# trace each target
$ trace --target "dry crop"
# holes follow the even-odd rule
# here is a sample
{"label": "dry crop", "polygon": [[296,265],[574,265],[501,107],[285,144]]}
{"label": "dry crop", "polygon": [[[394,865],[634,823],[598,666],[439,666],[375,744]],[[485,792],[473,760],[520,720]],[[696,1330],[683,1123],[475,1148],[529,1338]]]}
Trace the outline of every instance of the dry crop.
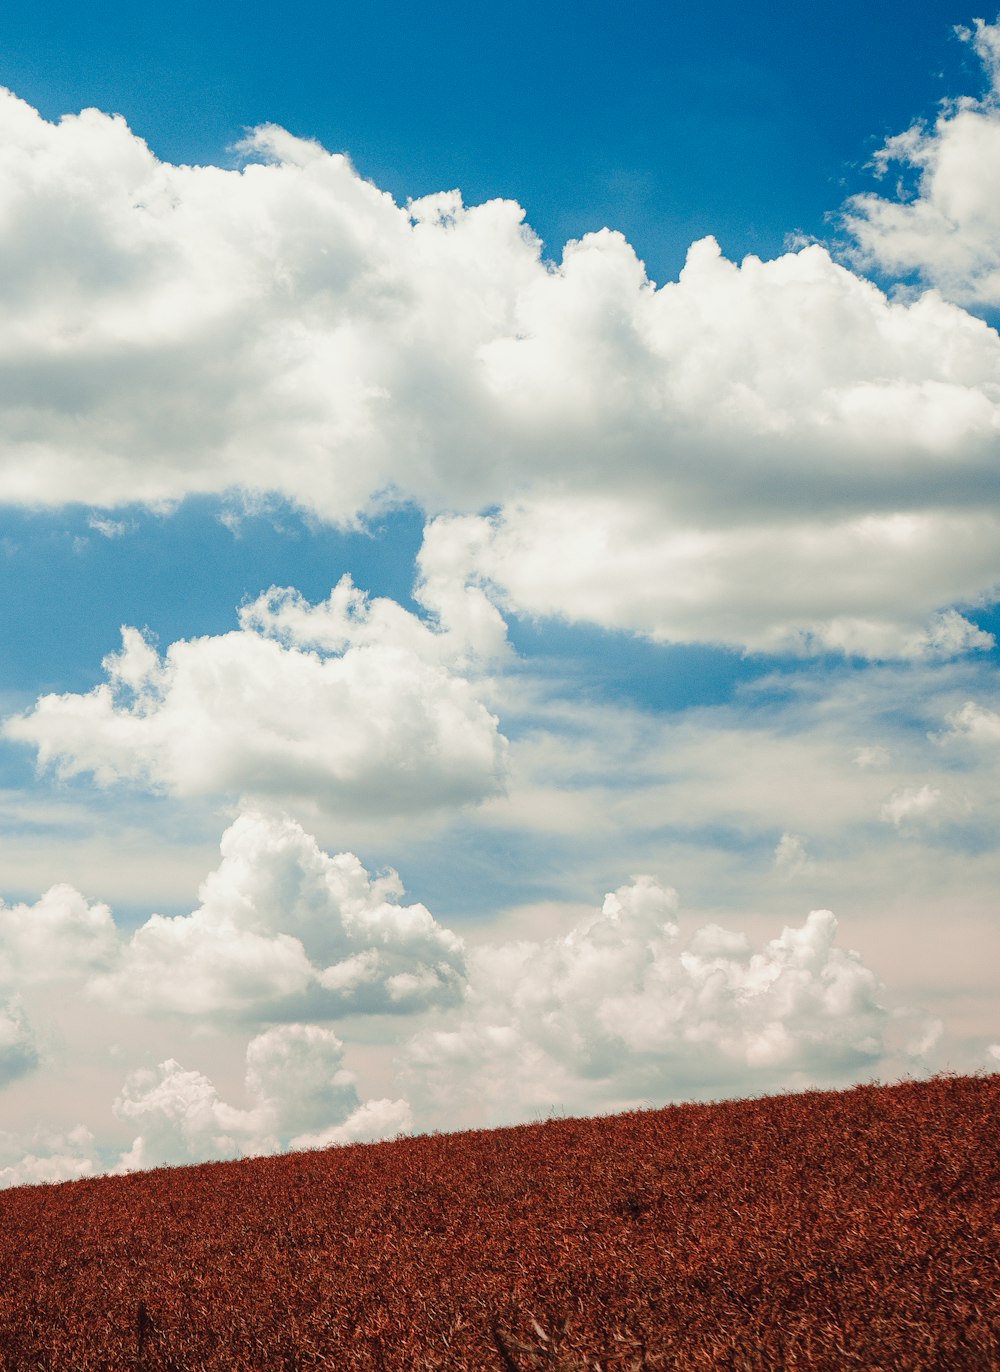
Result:
{"label": "dry crop", "polygon": [[696,1369],[886,1369],[1000,1369],[1000,1076],[977,1076],[643,1111],[596,1119],[563,1119],[510,1129],[402,1139],[387,1143],[18,1189],[0,1195],[0,1368],[13,1370],[328,1369],[577,1370]]}

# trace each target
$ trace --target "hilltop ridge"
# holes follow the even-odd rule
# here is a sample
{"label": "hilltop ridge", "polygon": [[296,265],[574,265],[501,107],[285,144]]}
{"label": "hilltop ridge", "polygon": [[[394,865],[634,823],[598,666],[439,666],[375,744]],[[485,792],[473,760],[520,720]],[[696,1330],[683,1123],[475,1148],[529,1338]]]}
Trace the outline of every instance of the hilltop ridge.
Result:
{"label": "hilltop ridge", "polygon": [[953,1077],[640,1111],[591,1119],[561,1119],[497,1130],[400,1138],[390,1142],[21,1188],[0,1195],[0,1369],[91,1369],[339,1369],[668,1369],[983,1369],[1000,1367],[1000,1076]]}

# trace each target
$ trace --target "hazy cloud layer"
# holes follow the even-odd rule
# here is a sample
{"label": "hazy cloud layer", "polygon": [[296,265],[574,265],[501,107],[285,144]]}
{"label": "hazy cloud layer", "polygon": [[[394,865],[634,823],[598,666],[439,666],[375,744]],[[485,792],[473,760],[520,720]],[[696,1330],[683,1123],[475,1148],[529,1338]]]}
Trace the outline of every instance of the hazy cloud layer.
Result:
{"label": "hazy cloud layer", "polygon": [[6,721],[5,736],[35,746],[41,767],[54,766],[63,777],[89,772],[99,784],[134,782],[181,797],[230,793],[308,799],[324,810],[394,815],[477,801],[502,786],[506,743],[472,683],[456,670],[503,646],[503,623],[478,590],[457,590],[455,609],[464,622],[435,630],[391,601],[366,598],[345,576],[325,603],[312,607],[293,591],[274,588],[240,611],[240,629],[220,636],[177,641],[162,655],[136,628],[122,628],[123,649],[103,659],[108,680],[87,694],[43,695],[29,713]]}
{"label": "hazy cloud layer", "polygon": [[18,997],[11,997],[5,1000],[0,997],[0,1088],[15,1079],[35,1069],[40,1061],[33,1033]]}
{"label": "hazy cloud layer", "polygon": [[[381,500],[413,499],[431,515],[502,513],[472,569],[513,608],[622,626],[654,637],[903,656],[975,645],[975,632],[934,615],[994,593],[1000,547],[994,458],[1000,414],[1000,340],[986,325],[935,295],[895,303],[814,245],[767,262],[727,263],[711,238],[693,245],[680,280],[656,289],[624,237],[606,228],[567,245],[558,264],[544,261],[519,205],[501,200],[470,208],[452,191],[402,207],[356,174],[346,159],[267,124],[247,138],[242,171],[161,164],[121,121],[91,110],[50,125],[10,93],[0,97],[0,311],[3,315],[0,498],[24,503],[170,501],[196,491],[276,491],[328,519],[349,520]],[[954,114],[993,127],[989,103]],[[528,573],[541,559],[558,572],[539,583]]]}

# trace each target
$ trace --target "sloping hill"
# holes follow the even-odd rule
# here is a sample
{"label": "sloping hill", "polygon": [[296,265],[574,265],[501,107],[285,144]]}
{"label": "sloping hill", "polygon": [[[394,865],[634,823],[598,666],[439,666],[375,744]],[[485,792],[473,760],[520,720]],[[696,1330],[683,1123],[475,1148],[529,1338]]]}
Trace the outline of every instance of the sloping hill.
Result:
{"label": "sloping hill", "polygon": [[4,1369],[379,1369],[832,1369],[988,1369],[1000,1366],[1000,1076],[981,1076],[661,1109],[595,1119],[557,1120],[512,1129],[410,1138],[382,1144],[17,1189],[0,1195],[0,1366]]}

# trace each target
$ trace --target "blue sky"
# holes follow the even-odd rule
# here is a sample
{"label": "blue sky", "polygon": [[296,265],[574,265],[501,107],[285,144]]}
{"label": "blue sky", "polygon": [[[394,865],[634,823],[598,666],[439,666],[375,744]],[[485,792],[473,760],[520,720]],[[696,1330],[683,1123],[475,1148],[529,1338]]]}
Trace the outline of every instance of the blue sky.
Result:
{"label": "blue sky", "polygon": [[569,4],[475,16],[459,5],[295,8],[280,19],[226,5],[175,8],[160,21],[123,7],[7,6],[0,24],[0,375],[0,705],[0,1181],[20,1181],[532,1117],[558,1105],[574,1112],[996,1064],[997,823],[1000,356],[1000,225],[988,189],[1000,167],[1000,26],[972,8],[715,6]]}
{"label": "blue sky", "polygon": [[290,6],[281,16],[232,4],[180,5],[158,20],[127,5],[5,5],[2,36],[6,83],[50,119],[89,104],[118,113],[167,161],[220,163],[245,129],[266,120],[350,154],[361,172],[401,200],[460,185],[470,204],[499,195],[517,199],[554,253],[569,238],[609,223],[626,233],[658,281],[676,274],[690,241],[712,232],[731,256],[777,253],[790,232],[822,235],[847,191],[863,185],[865,164],[878,141],[933,111],[938,99],[982,85],[977,64],[950,29],[972,21],[977,7],[929,3],[805,7],[797,3],[691,5],[638,3],[625,9],[576,1],[542,7],[517,3],[472,18],[463,4]]}

